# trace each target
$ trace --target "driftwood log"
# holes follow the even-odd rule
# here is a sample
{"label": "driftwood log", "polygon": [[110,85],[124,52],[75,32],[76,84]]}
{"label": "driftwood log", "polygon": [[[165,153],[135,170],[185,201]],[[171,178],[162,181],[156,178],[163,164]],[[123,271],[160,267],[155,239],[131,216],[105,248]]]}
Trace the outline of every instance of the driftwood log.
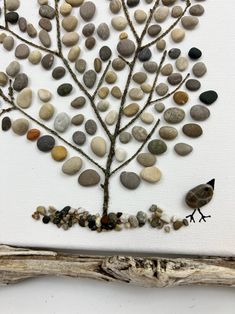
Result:
{"label": "driftwood log", "polygon": [[145,287],[170,287],[184,285],[214,285],[235,287],[235,258],[203,257],[195,258],[197,257],[187,258],[183,257],[177,258],[151,257],[111,256],[79,255],[72,253],[65,253],[53,250],[42,250],[10,247],[4,245],[0,245],[0,284],[10,284],[19,282],[26,279],[44,276],[67,276],[77,278],[89,278],[109,282],[127,283]]}

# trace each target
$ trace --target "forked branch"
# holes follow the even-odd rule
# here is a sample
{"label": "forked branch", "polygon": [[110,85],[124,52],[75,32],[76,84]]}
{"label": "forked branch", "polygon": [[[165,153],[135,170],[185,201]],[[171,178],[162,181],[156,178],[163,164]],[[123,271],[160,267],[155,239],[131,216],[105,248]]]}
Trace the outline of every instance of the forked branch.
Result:
{"label": "forked branch", "polygon": [[124,13],[128,22],[128,23],[135,38],[137,43],[139,43],[140,38],[139,37],[134,26],[130,16],[129,13],[128,9],[126,5],[125,0],[121,0]]}

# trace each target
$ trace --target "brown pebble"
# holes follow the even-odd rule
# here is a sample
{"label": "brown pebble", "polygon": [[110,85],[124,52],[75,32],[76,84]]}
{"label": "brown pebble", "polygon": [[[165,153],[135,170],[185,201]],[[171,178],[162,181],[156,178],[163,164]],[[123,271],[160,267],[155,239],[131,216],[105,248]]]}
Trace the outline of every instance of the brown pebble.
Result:
{"label": "brown pebble", "polygon": [[177,91],[174,95],[173,98],[176,104],[180,105],[184,105],[188,102],[189,98],[188,94],[185,92],[181,91]]}
{"label": "brown pebble", "polygon": [[177,222],[176,220],[173,224],[174,230],[179,230],[182,226],[183,228],[183,224],[184,225],[182,221],[177,220]]}
{"label": "brown pebble", "polygon": [[183,133],[189,137],[194,138],[200,137],[203,133],[203,131],[200,125],[194,123],[190,123],[183,126]]}
{"label": "brown pebble", "polygon": [[34,141],[38,139],[41,133],[38,129],[30,129],[27,134],[27,139],[31,141]]}
{"label": "brown pebble", "polygon": [[66,158],[68,153],[66,148],[63,146],[56,146],[52,149],[51,153],[52,157],[55,161],[62,161]]}

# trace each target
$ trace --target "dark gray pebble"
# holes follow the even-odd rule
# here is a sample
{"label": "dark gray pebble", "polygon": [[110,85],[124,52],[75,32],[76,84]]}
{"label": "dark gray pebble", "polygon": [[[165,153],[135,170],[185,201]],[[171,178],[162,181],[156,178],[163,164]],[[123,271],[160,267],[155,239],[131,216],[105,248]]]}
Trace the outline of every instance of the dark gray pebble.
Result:
{"label": "dark gray pebble", "polygon": [[89,119],[85,124],[85,128],[86,132],[90,135],[94,135],[97,131],[97,125],[95,121],[91,119]]}
{"label": "dark gray pebble", "polygon": [[148,29],[148,32],[149,36],[154,37],[155,37],[160,33],[162,29],[160,25],[156,24],[151,25]]}
{"label": "dark gray pebble", "polygon": [[54,69],[52,73],[52,77],[57,80],[58,80],[64,77],[64,76],[66,72],[65,68],[61,66],[59,66],[55,68]]}
{"label": "dark gray pebble", "polygon": [[6,15],[6,21],[12,24],[16,24],[18,22],[19,16],[17,12],[8,12]]}
{"label": "dark gray pebble", "polygon": [[9,117],[4,117],[2,120],[2,130],[4,131],[8,131],[11,127],[11,123],[12,125],[11,120]]}
{"label": "dark gray pebble", "polygon": [[189,50],[188,54],[191,59],[195,60],[199,59],[202,55],[201,49],[200,51],[198,48],[194,47]]}
{"label": "dark gray pebble", "polygon": [[157,140],[153,140],[149,142],[148,147],[149,152],[153,154],[154,155],[160,155],[166,152],[167,150],[167,146],[165,142],[159,139],[155,139]]}
{"label": "dark gray pebble", "polygon": [[22,90],[26,87],[28,86],[28,76],[24,73],[19,73],[15,78],[13,85],[14,90],[18,91],[18,92]]}
{"label": "dark gray pebble", "polygon": [[207,91],[202,93],[199,97],[200,101],[207,105],[211,105],[212,104],[218,99],[218,95],[215,91],[211,90],[209,90]]}
{"label": "dark gray pebble", "polygon": [[78,179],[79,184],[86,187],[91,187],[97,185],[100,181],[100,176],[95,170],[91,169],[88,169],[81,173],[81,174]]}
{"label": "dark gray pebble", "polygon": [[61,96],[63,97],[68,95],[72,92],[73,86],[69,83],[65,83],[61,85],[60,85],[57,90],[57,93]]}
{"label": "dark gray pebble", "polygon": [[75,144],[79,145],[80,146],[84,145],[86,141],[86,136],[84,132],[80,131],[76,131],[73,135],[73,137],[72,137]]}
{"label": "dark gray pebble", "polygon": [[85,41],[85,46],[88,50],[92,50],[96,44],[96,40],[95,37],[92,36],[88,37]]}
{"label": "dark gray pebble", "polygon": [[143,49],[139,52],[138,57],[141,62],[145,62],[150,60],[152,56],[152,53],[150,49],[149,48],[145,48]]}
{"label": "dark gray pebble", "polygon": [[100,58],[102,61],[106,61],[109,60],[112,55],[112,53],[111,49],[107,46],[104,46],[100,49],[99,54]]}
{"label": "dark gray pebble", "polygon": [[54,55],[49,53],[50,54],[47,54],[42,58],[41,63],[44,69],[49,70],[50,70],[53,65],[54,61]]}
{"label": "dark gray pebble", "polygon": [[203,131],[200,125],[194,123],[190,123],[185,125],[184,124],[182,131],[183,129],[183,133],[189,137],[193,138],[197,138],[201,136],[203,133]]}
{"label": "dark gray pebble", "polygon": [[181,50],[177,48],[172,48],[168,53],[169,57],[172,59],[177,59],[181,54]]}
{"label": "dark gray pebble", "polygon": [[133,7],[137,6],[138,4],[139,6],[140,0],[127,0],[127,5],[132,8]]}
{"label": "dark gray pebble", "polygon": [[40,151],[44,152],[48,152],[52,150],[55,145],[55,140],[52,136],[48,135],[47,135],[40,137],[37,142],[37,146]]}
{"label": "dark gray pebble", "polygon": [[198,4],[191,6],[189,10],[189,13],[193,16],[199,16],[203,15],[205,10],[204,9],[202,5]]}
{"label": "dark gray pebble", "polygon": [[201,84],[198,80],[194,79],[190,79],[188,80],[187,80],[186,84],[186,88],[191,91],[196,91],[200,89],[201,88]]}

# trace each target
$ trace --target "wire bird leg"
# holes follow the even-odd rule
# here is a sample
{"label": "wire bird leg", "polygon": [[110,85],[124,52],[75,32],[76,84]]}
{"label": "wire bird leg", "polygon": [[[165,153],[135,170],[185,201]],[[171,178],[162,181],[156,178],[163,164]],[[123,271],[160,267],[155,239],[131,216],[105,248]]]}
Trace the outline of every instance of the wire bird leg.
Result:
{"label": "wire bird leg", "polygon": [[204,222],[206,222],[206,218],[211,218],[211,216],[210,215],[206,216],[203,214],[202,213],[199,207],[198,209],[199,214],[200,212],[201,217],[199,221],[200,223],[203,219]]}
{"label": "wire bird leg", "polygon": [[192,214],[191,214],[187,216],[186,217],[186,218],[190,218],[190,222],[194,222],[195,224],[195,221],[194,216],[197,210],[198,209],[195,209]]}

